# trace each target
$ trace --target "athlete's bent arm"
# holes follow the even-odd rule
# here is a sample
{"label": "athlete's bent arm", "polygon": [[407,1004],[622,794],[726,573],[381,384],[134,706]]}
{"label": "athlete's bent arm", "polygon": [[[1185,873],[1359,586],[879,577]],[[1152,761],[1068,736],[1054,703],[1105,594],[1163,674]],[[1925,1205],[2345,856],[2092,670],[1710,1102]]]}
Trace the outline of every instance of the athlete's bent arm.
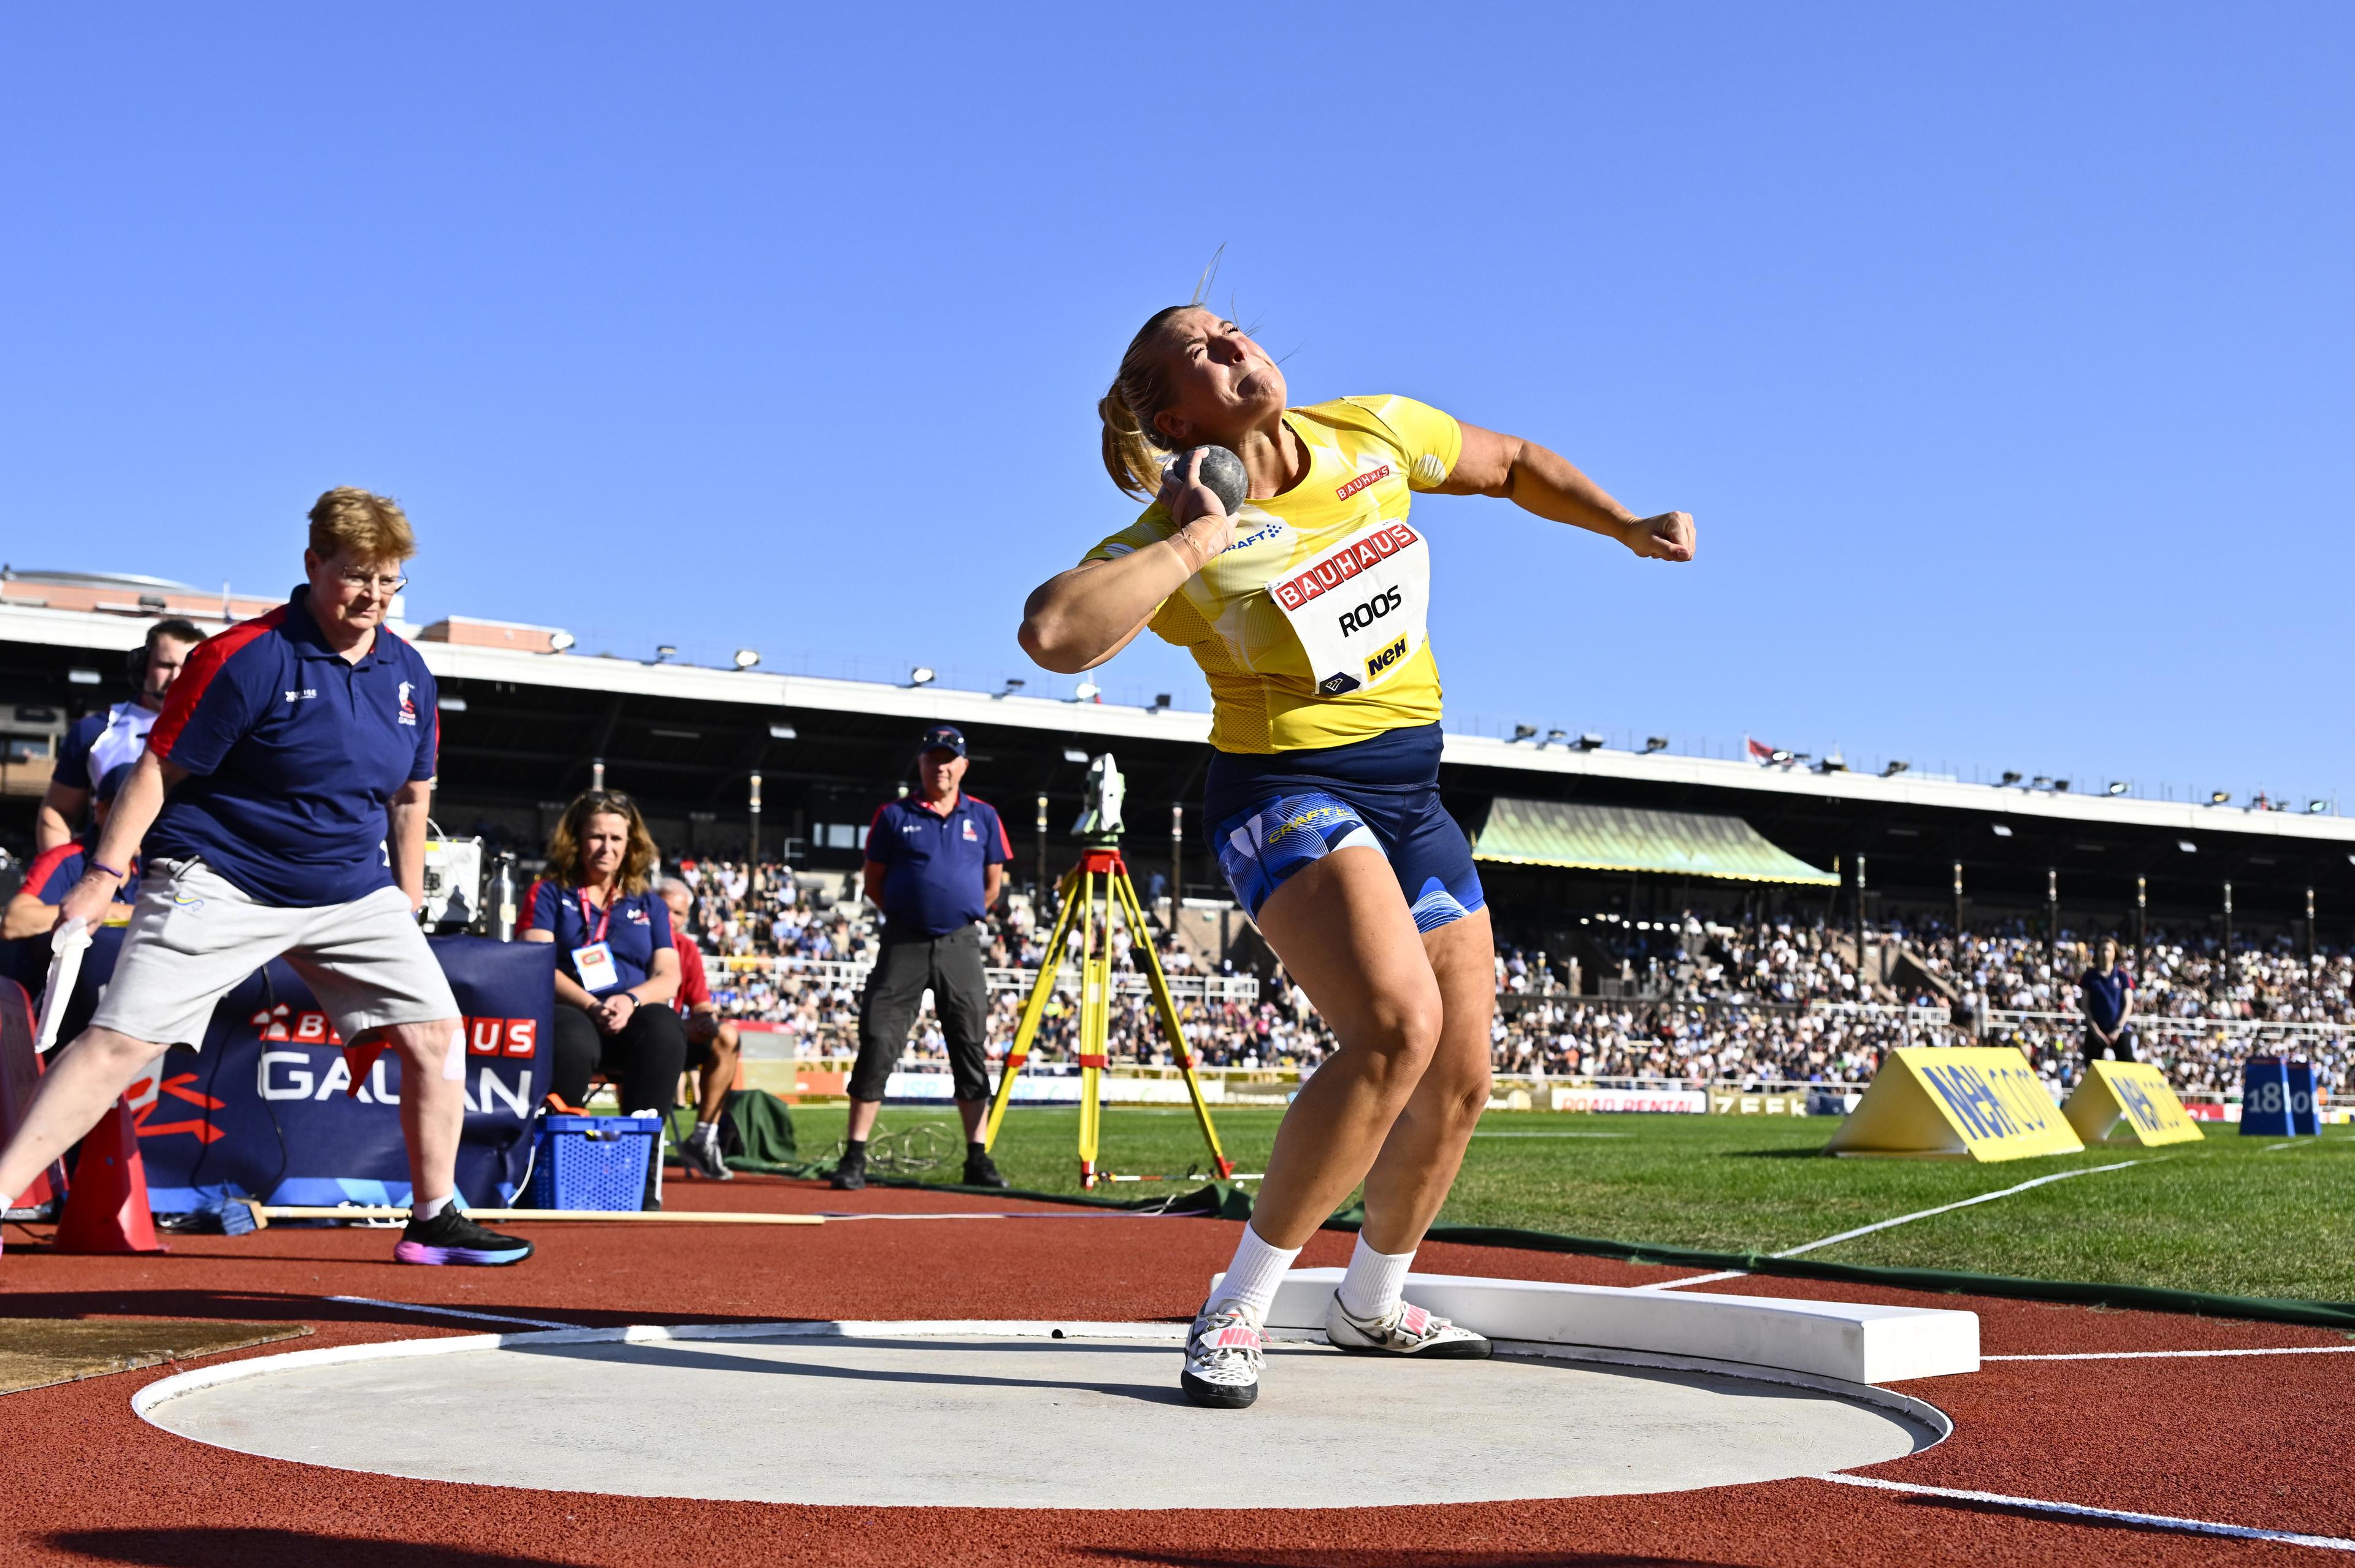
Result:
{"label": "athlete's bent arm", "polygon": [[94,928],[105,919],[127,869],[163,806],[168,790],[188,776],[186,770],[161,760],[152,752],[143,752],[109,815],[96,853],[90,858],[82,877],[68,893],[59,907],[59,921],[80,919]]}
{"label": "athlete's bent arm", "polygon": [[1179,528],[1169,539],[1109,560],[1086,561],[1047,581],[1029,596],[1018,638],[1022,647],[1040,667],[1062,674],[1076,674],[1109,661],[1143,630],[1161,604],[1231,541],[1231,523],[1215,494],[1189,477],[1200,460],[1189,454],[1184,476],[1174,471],[1158,496]]}
{"label": "athlete's bent arm", "polygon": [[4,918],[0,918],[0,940],[16,941],[48,933],[53,929],[59,919],[59,908],[44,903],[34,892],[25,891],[15,895],[6,905]]}
{"label": "athlete's bent arm", "polygon": [[1532,442],[1463,422],[1461,453],[1448,477],[1433,493],[1506,498],[1538,516],[1616,539],[1639,556],[1673,561],[1692,560],[1696,546],[1693,518],[1681,511],[1638,518],[1563,457]]}

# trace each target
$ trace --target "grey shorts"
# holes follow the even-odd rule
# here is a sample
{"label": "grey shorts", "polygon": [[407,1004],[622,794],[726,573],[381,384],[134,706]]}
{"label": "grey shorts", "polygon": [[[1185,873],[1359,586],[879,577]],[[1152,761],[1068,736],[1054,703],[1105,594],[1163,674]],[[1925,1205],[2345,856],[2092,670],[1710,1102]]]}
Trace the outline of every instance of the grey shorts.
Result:
{"label": "grey shorts", "polygon": [[219,998],[272,959],[282,956],[307,984],[346,1042],[368,1029],[460,1018],[459,1007],[403,892],[389,886],[346,903],[287,909],[260,902],[198,861],[157,860],[145,869],[114,971],[91,1023],[154,1044],[199,1047]]}

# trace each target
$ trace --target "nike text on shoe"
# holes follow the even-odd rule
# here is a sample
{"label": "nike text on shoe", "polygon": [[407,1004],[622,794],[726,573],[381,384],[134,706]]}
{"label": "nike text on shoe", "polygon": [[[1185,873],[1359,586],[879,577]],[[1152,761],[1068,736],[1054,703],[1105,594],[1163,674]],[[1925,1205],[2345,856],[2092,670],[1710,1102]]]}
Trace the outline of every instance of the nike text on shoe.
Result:
{"label": "nike text on shoe", "polygon": [[520,1262],[533,1253],[533,1243],[484,1228],[453,1207],[429,1221],[410,1220],[393,1253],[397,1263],[434,1265],[499,1265]]}
{"label": "nike text on shoe", "polygon": [[1263,1361],[1263,1339],[1258,1313],[1246,1306],[1235,1305],[1213,1312],[1207,1307],[1193,1322],[1180,1381],[1182,1391],[1193,1403],[1214,1408],[1243,1408],[1254,1402]]}
{"label": "nike text on shoe", "polygon": [[1327,1304],[1324,1327],[1329,1344],[1348,1352],[1423,1357],[1427,1359],[1487,1359],[1492,1349],[1489,1339],[1419,1307],[1402,1302],[1383,1319],[1359,1319],[1342,1306],[1337,1291]]}

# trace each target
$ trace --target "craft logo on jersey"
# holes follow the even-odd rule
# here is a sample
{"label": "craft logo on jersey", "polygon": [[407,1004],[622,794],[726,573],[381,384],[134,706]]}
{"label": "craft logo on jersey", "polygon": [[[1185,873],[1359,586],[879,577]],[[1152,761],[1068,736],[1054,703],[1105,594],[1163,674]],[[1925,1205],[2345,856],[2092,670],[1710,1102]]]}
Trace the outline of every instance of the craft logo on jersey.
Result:
{"label": "craft logo on jersey", "polygon": [[1371,680],[1406,656],[1409,639],[1402,635],[1388,645],[1368,657],[1366,661],[1367,679]]}
{"label": "craft logo on jersey", "polygon": [[1365,488],[1391,475],[1393,469],[1387,464],[1383,464],[1375,469],[1359,475],[1338,487],[1336,492],[1337,499],[1346,500]]}
{"label": "craft logo on jersey", "polygon": [[398,723],[413,726],[417,723],[417,714],[411,694],[412,683],[403,680],[399,687],[399,706]]}
{"label": "craft logo on jersey", "polygon": [[1327,591],[1334,589],[1401,549],[1420,544],[1420,537],[1406,523],[1393,523],[1311,564],[1295,576],[1270,584],[1270,592],[1276,603],[1287,611],[1295,610]]}

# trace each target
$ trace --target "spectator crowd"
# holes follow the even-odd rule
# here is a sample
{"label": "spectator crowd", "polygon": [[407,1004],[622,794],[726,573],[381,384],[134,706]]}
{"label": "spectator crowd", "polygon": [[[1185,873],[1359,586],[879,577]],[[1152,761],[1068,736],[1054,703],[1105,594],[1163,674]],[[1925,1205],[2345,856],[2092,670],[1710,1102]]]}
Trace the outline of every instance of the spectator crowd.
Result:
{"label": "spectator crowd", "polygon": [[[2081,1071],[2076,983],[2091,963],[2088,947],[2064,932],[2055,974],[2042,933],[2021,926],[1957,936],[1941,924],[1876,924],[1861,974],[1851,933],[1797,920],[1722,923],[1689,914],[1671,921],[1603,920],[1608,949],[1624,954],[1604,996],[1578,994],[1574,966],[1535,948],[1500,943],[1493,1063],[1498,1074],[1654,1081],[1863,1083],[1896,1046],[2014,1043],[2060,1088]],[[2144,954],[2124,958],[2135,976],[2138,1050],[2184,1091],[2231,1088],[2253,1043],[2308,1056],[2334,1094],[2352,1088],[2344,1028],[2355,1028],[2355,955],[2323,952],[2311,966],[2286,941],[2234,951],[2229,978],[2219,943],[2156,932]],[[696,895],[689,928],[714,957],[714,995],[725,1013],[783,1031],[796,1056],[847,1056],[856,1050],[858,971],[880,944],[873,912],[839,880],[706,859],[678,867]],[[1277,969],[1255,1001],[1180,998],[1181,1025],[1200,1061],[1221,1068],[1314,1068],[1335,1044],[1306,997]],[[990,914],[990,965],[1001,969],[1036,969],[1049,931],[1029,897],[1017,892]],[[1146,995],[1121,993],[1112,1005],[1111,1041],[1115,1059],[1167,1063],[1169,1056]],[[1077,1004],[1060,991],[1049,1002],[1033,1053],[1049,1064],[1076,1053]],[[992,1052],[1012,1040],[1027,992],[1005,987],[993,994]],[[1163,964],[1173,976],[1200,971],[1205,963],[1166,932],[1156,932]],[[944,1041],[928,1011],[912,1042],[915,1060],[939,1060]],[[1114,942],[1114,971],[1138,969],[1124,931]],[[2263,1030],[2267,1022],[2328,1025],[2330,1030]]]}

